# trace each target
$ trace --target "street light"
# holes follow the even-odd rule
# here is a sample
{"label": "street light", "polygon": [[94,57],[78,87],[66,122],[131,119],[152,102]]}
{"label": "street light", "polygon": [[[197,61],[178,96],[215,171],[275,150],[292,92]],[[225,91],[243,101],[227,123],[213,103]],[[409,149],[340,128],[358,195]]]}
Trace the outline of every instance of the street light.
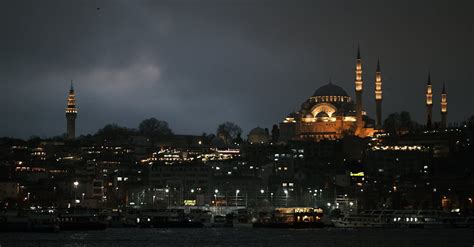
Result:
{"label": "street light", "polygon": [[74,189],[74,211],[76,210],[77,204],[77,190],[79,183],[78,181],[74,181],[73,183]]}
{"label": "street light", "polygon": [[286,202],[286,208],[288,205],[288,190],[286,189],[284,190]]}
{"label": "street light", "polygon": [[237,188],[235,195],[235,207],[239,206],[238,205],[238,201],[237,203],[238,199],[238,195],[240,192],[239,188],[238,190]]}
{"label": "street light", "polygon": [[167,188],[166,187],[165,191],[168,198],[168,207],[170,207],[170,202],[171,198],[170,200],[169,189]]}

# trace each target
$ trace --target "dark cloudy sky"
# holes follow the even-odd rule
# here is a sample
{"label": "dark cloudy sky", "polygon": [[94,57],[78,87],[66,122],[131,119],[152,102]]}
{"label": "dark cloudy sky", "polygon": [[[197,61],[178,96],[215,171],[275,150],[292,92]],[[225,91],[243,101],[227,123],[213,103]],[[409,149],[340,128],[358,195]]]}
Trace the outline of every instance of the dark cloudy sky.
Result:
{"label": "dark cloudy sky", "polygon": [[363,59],[364,99],[365,109],[373,116],[373,82],[377,56],[381,59],[384,93],[383,111],[385,116],[394,111],[409,110],[417,121],[424,122],[424,95],[427,73],[431,69],[435,93],[435,119],[439,119],[439,93],[444,81],[447,85],[448,95],[449,121],[461,121],[474,113],[474,26],[473,1],[351,1],[205,0],[133,1],[127,0],[37,1],[7,0],[1,2],[0,11],[0,136],[28,137],[32,135],[51,136],[65,132],[64,108],[70,79],[74,79],[79,111],[76,128],[79,134],[93,133],[99,128],[110,122],[135,128],[142,119],[153,117],[168,121],[174,132],[182,134],[199,134],[203,132],[214,132],[219,122],[232,121],[242,126],[245,132],[256,126],[270,127],[295,109],[321,85],[327,83],[329,76],[353,97],[354,66],[357,43],[360,43]]}

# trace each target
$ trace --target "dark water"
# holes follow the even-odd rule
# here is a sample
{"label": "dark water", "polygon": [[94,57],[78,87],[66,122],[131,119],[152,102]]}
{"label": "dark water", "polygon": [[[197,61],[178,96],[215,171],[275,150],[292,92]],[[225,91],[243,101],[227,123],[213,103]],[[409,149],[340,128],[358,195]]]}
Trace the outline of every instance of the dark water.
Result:
{"label": "dark water", "polygon": [[108,229],[104,231],[76,232],[44,233],[0,233],[0,247],[15,246],[68,246],[72,247],[87,246],[112,246],[116,247],[127,246],[227,246],[308,246],[333,247],[348,246],[355,247],[388,246],[392,247],[409,246],[459,246],[474,247],[474,229],[366,229],[268,229],[234,228],[173,229],[144,229],[131,228],[127,229]]}

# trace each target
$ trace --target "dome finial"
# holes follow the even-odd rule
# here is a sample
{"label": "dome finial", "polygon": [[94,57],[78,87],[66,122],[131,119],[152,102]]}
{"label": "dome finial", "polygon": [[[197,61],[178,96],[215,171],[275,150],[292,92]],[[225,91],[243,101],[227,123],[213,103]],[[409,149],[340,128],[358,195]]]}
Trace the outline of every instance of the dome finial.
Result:
{"label": "dome finial", "polygon": [[332,84],[332,77],[330,75],[329,80],[329,84],[333,85]]}
{"label": "dome finial", "polygon": [[381,72],[379,58],[377,61],[377,68],[376,72]]}
{"label": "dome finial", "polygon": [[446,92],[445,83],[443,82],[442,94],[446,94]]}

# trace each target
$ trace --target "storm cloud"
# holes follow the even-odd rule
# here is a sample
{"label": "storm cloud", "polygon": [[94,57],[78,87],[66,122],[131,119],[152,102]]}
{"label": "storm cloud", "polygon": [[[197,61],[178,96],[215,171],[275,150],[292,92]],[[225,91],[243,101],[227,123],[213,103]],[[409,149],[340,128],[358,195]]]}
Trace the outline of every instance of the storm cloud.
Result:
{"label": "storm cloud", "polygon": [[360,44],[363,61],[364,107],[370,115],[374,115],[374,75],[377,58],[381,61],[384,93],[383,116],[396,111],[408,110],[418,122],[425,122],[424,94],[427,74],[430,70],[434,86],[435,120],[439,119],[439,103],[442,83],[446,83],[448,94],[449,121],[461,121],[474,113],[473,89],[474,25],[471,1],[457,1],[454,5],[444,1],[253,1],[247,0],[105,1],[2,1],[0,9],[0,25],[2,32],[0,44],[0,136],[27,137],[31,135],[50,136],[65,133],[65,119],[64,112],[70,79],[74,80],[79,111],[77,121],[77,133],[82,134],[93,133],[109,122],[135,128],[142,119],[154,117],[167,121],[176,134],[199,134],[203,132],[214,132],[218,124],[225,121],[232,121],[242,126],[245,131],[257,126],[268,127],[280,121],[290,112],[298,109],[301,103],[330,78],[353,96],[353,88],[356,47]]}

